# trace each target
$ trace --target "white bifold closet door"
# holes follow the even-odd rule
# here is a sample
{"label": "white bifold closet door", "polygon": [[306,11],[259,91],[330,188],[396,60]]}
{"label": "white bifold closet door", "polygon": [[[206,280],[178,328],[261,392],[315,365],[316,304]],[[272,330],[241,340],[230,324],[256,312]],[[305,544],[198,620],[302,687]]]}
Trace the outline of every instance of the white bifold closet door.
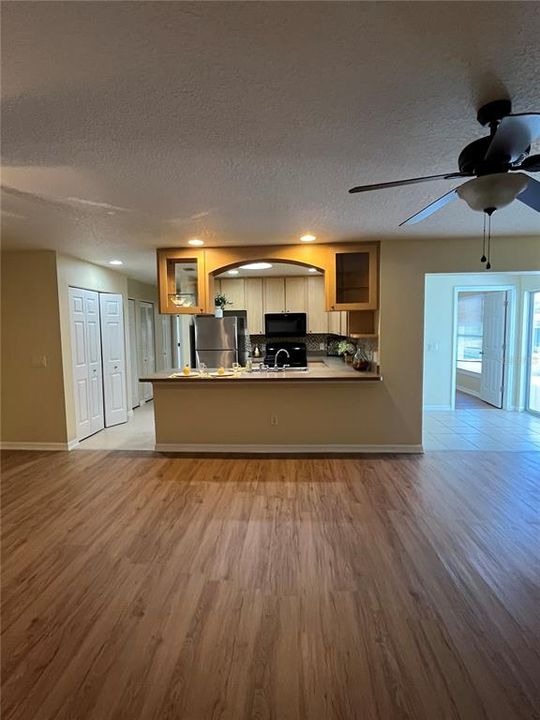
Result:
{"label": "white bifold closet door", "polygon": [[136,320],[136,301],[129,298],[128,303],[130,349],[131,390],[131,409],[140,406],[139,389],[139,384],[138,380],[139,374],[138,363],[137,359],[138,355],[138,346]]}
{"label": "white bifold closet door", "polygon": [[171,370],[174,367],[173,358],[172,325],[171,320],[172,319],[170,315],[161,315],[162,343],[162,370],[167,371]]}
{"label": "white bifold closet door", "polygon": [[113,426],[127,421],[127,396],[124,335],[123,301],[122,294],[100,293],[99,298],[100,302],[101,320],[103,372],[103,383],[105,414],[105,426]]}
{"label": "white bifold closet door", "polygon": [[99,307],[98,292],[75,288],[69,288],[74,392],[77,437],[80,441],[104,428],[104,420]]}
{"label": "white bifold closet door", "polygon": [[[141,356],[141,374],[146,375],[155,373],[156,369],[155,344],[154,321],[154,307],[152,303],[144,302],[139,302],[140,318],[141,344],[140,348]],[[142,383],[142,399],[147,402],[153,398],[152,383]]]}

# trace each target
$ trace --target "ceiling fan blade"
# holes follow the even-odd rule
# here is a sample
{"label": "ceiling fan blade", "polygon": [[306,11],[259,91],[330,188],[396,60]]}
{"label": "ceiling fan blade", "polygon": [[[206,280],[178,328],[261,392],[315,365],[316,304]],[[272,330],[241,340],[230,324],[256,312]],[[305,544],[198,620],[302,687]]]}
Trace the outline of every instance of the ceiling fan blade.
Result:
{"label": "ceiling fan blade", "polygon": [[400,227],[407,224],[415,224],[427,218],[458,197],[457,192],[457,188],[455,188],[450,191],[402,222],[399,226]]}
{"label": "ceiling fan blade", "polygon": [[535,140],[540,137],[540,113],[524,113],[505,116],[497,128],[487,151],[485,158],[487,160],[498,158],[504,159],[511,163],[518,161],[524,154]]}
{"label": "ceiling fan blade", "polygon": [[527,187],[515,198],[540,213],[540,182],[530,177]]}
{"label": "ceiling fan blade", "polygon": [[365,185],[354,187],[349,190],[349,193],[357,193],[375,190],[427,182],[432,180],[445,179],[450,179],[464,177],[471,177],[470,175],[458,172],[451,173],[401,180],[375,184]]}
{"label": "ceiling fan blade", "polygon": [[530,172],[540,172],[540,154],[535,154],[537,155],[532,155],[524,159],[521,164],[517,167],[511,168],[514,170],[524,170]]}

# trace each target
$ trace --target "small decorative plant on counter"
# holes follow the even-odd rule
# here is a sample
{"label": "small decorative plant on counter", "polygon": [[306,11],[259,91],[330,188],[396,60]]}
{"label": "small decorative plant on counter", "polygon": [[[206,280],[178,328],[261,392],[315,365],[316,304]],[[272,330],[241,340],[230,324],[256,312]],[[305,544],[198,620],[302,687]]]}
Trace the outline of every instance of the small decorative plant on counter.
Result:
{"label": "small decorative plant on counter", "polygon": [[351,364],[353,355],[355,354],[357,348],[351,341],[347,340],[343,340],[338,343],[337,347],[337,351],[339,355],[343,356],[343,359],[346,363]]}
{"label": "small decorative plant on counter", "polygon": [[216,294],[214,299],[215,309],[215,318],[223,318],[223,311],[226,305],[229,305],[233,303],[225,295],[221,294]]}

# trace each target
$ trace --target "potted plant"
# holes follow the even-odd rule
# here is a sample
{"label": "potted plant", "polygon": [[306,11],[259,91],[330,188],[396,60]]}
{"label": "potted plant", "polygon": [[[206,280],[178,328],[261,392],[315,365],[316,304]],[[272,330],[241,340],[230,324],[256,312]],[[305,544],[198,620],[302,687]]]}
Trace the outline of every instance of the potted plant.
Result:
{"label": "potted plant", "polygon": [[223,311],[225,306],[232,303],[225,295],[221,294],[216,294],[214,299],[215,309],[215,318],[223,318]]}
{"label": "potted plant", "polygon": [[339,342],[337,346],[337,350],[338,354],[342,356],[344,361],[349,364],[352,362],[352,358],[356,351],[356,346],[349,340],[346,339]]}

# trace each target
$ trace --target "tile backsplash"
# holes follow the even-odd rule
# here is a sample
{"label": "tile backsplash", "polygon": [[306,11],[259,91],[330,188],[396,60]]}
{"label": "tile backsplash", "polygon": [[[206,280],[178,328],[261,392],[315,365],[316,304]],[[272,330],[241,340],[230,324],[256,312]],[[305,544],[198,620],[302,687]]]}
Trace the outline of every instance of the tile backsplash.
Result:
{"label": "tile backsplash", "polygon": [[[272,338],[271,341],[276,342],[285,341],[292,342],[296,341],[305,343],[308,355],[320,354],[325,355],[328,353],[332,355],[337,355],[337,345],[343,338],[342,336],[321,334],[309,334],[305,336],[296,338],[287,337],[285,338]],[[264,348],[267,342],[266,336],[252,334],[247,340],[248,351],[251,353],[257,344],[264,355]],[[373,339],[354,339],[350,341],[365,350],[370,356],[377,348],[377,342]]]}

